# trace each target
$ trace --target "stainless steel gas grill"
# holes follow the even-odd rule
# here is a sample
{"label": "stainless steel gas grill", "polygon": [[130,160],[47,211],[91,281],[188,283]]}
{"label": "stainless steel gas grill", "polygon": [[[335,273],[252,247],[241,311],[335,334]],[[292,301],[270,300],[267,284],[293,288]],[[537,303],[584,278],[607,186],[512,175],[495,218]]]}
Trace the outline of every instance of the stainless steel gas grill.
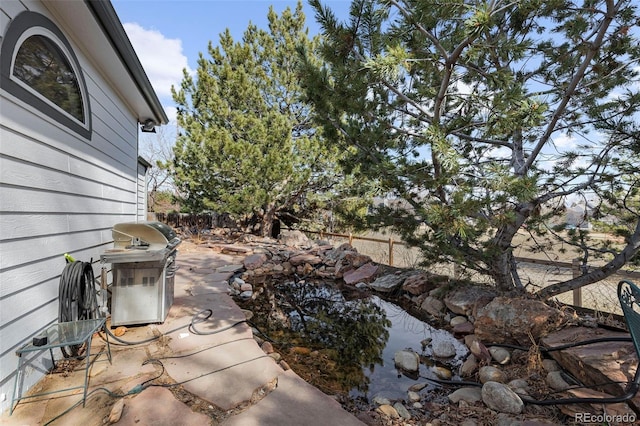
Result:
{"label": "stainless steel gas grill", "polygon": [[101,257],[102,262],[112,264],[113,283],[111,305],[111,325],[120,325],[164,322],[173,303],[177,248],[181,241],[170,226],[160,222],[150,222],[124,223],[117,224],[111,229],[115,247],[104,252]]}

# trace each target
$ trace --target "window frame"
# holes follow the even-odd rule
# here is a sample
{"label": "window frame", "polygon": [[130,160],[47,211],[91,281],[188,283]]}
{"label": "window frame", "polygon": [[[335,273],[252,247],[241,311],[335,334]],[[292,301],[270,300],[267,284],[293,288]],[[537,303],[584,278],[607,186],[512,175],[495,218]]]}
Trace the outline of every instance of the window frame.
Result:
{"label": "window frame", "polygon": [[[16,16],[10,23],[0,48],[0,87],[19,99],[32,106],[42,113],[48,116],[86,139],[90,140],[92,132],[91,111],[86,83],[78,60],[70,44],[62,32],[51,20],[36,12],[26,11]],[[79,120],[26,83],[13,75],[14,66],[19,49],[26,40],[33,36],[40,36],[45,37],[53,43],[65,57],[76,77],[81,97],[84,122]]]}

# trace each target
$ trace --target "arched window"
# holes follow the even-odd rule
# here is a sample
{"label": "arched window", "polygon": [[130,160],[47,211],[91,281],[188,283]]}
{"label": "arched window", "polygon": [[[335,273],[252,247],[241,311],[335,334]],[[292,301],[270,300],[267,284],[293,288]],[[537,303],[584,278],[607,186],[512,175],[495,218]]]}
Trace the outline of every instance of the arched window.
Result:
{"label": "arched window", "polygon": [[41,35],[34,35],[28,37],[19,47],[12,70],[12,77],[15,77],[79,121],[84,123],[84,113],[82,97],[75,72],[63,53],[51,39]]}
{"label": "arched window", "polygon": [[0,66],[0,86],[15,96],[32,105],[42,112],[88,139],[91,137],[91,118],[86,87],[78,61],[69,43],[54,23],[42,15],[32,12],[23,12],[13,19],[2,43]]}

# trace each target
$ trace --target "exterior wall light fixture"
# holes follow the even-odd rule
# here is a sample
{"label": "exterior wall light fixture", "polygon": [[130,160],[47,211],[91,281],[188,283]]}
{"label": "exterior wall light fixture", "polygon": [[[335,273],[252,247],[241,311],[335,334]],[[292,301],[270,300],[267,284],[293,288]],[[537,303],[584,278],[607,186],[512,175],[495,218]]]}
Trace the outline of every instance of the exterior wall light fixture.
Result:
{"label": "exterior wall light fixture", "polygon": [[141,131],[147,133],[156,133],[156,128],[155,130],[156,123],[153,119],[148,119],[143,122],[141,126]]}

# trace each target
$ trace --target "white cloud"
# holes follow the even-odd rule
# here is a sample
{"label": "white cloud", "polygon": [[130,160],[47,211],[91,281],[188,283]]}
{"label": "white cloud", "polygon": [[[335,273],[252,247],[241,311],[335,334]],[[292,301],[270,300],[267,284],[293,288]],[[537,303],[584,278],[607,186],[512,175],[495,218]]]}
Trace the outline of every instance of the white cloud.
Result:
{"label": "white cloud", "polygon": [[570,150],[575,148],[577,144],[576,138],[565,133],[562,133],[558,136],[553,138],[553,142],[557,149],[561,151]]}
{"label": "white cloud", "polygon": [[171,93],[170,90],[172,85],[178,87],[182,79],[183,75],[182,71],[185,67],[189,70],[187,57],[182,52],[182,41],[179,39],[172,39],[166,38],[160,31],[146,29],[135,23],[125,23],[123,25],[127,34],[152,85],[159,97],[169,97]]}
{"label": "white cloud", "polygon": [[465,83],[461,80],[457,80],[455,83],[455,87],[456,87],[458,93],[462,95],[469,95],[475,92],[471,85]]}
{"label": "white cloud", "polygon": [[177,119],[177,108],[174,106],[165,106],[164,109],[169,119],[169,123],[171,124],[175,124]]}
{"label": "white cloud", "polygon": [[512,155],[512,149],[507,147],[499,147],[491,150],[490,151],[491,158],[502,159],[506,160],[511,159]]}

